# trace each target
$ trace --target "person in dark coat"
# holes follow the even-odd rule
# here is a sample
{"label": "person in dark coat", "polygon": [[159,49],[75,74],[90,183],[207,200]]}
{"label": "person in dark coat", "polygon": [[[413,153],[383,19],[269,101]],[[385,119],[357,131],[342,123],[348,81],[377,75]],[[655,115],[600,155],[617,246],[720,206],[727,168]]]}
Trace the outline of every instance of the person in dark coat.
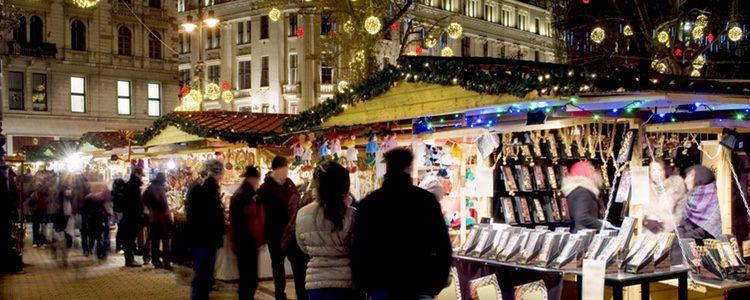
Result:
{"label": "person in dark coat", "polygon": [[265,236],[270,252],[276,300],[287,300],[285,291],[286,285],[286,275],[284,267],[284,261],[287,257],[291,263],[295,284],[297,299],[308,299],[305,287],[305,280],[306,266],[309,258],[299,247],[296,241],[294,231],[294,224],[300,200],[300,195],[293,181],[288,178],[288,162],[286,158],[277,155],[272,161],[272,173],[266,177],[258,192],[260,201],[265,211]]}
{"label": "person in dark coat", "polygon": [[259,171],[253,166],[247,166],[243,175],[244,180],[241,186],[233,195],[230,204],[230,219],[233,250],[237,257],[237,262],[240,279],[238,289],[239,299],[254,299],[259,280],[258,273],[258,248],[265,243],[263,230],[265,221],[263,207],[257,199],[257,190],[260,184]]}
{"label": "person in dark coat", "polygon": [[[160,268],[171,269],[170,245],[171,235],[171,229],[173,224],[173,220],[166,194],[167,190],[166,184],[166,174],[159,172],[144,193],[143,196],[144,205],[149,209],[149,234],[152,260],[151,261],[155,268]],[[162,264],[161,258],[165,259]]]}
{"label": "person in dark coat", "polygon": [[582,161],[576,163],[571,166],[567,175],[563,180],[561,189],[568,202],[571,218],[573,222],[573,227],[571,231],[574,233],[582,229],[591,229],[600,230],[604,222],[608,227],[608,223],[600,219],[600,210],[601,206],[598,198],[600,194],[601,179],[595,171],[593,167],[589,162]]}
{"label": "person in dark coat", "polygon": [[213,159],[205,162],[205,168],[208,175],[202,183],[194,185],[190,190],[187,197],[187,228],[190,238],[191,249],[193,257],[193,273],[191,299],[196,300],[208,299],[214,283],[214,277],[217,249],[222,248],[225,229],[224,208],[222,207],[220,185],[224,170],[224,166],[220,161]]}
{"label": "person in dark coat", "polygon": [[34,180],[35,190],[30,198],[30,209],[32,214],[33,248],[46,245],[47,243],[46,237],[44,233],[44,227],[46,227],[47,219],[47,215],[50,199],[52,197],[49,183],[40,173]]}
{"label": "person in dark coat", "polygon": [[109,230],[104,226],[109,216],[105,207],[106,203],[111,199],[111,193],[106,184],[99,177],[90,183],[90,193],[83,199],[82,212],[86,217],[88,233],[88,241],[86,244],[88,248],[84,249],[84,253],[92,254],[96,249],[97,258],[102,259],[106,257],[107,250],[103,238],[105,230]]}
{"label": "person in dark coat", "polygon": [[[381,188],[371,193],[357,204],[357,211],[353,229],[352,268],[355,286],[366,291],[372,300],[397,299],[432,299],[447,285],[452,259],[452,248],[448,232],[439,203],[433,194],[413,185],[410,177],[413,155],[406,149],[394,149],[385,154],[387,168],[385,178]],[[409,229],[405,230],[400,220],[409,220]]]}
{"label": "person in dark coat", "polygon": [[117,227],[118,229],[115,236],[116,242],[116,251],[123,250],[123,243],[122,230],[120,230],[122,227],[121,220],[122,208],[125,197],[125,193],[127,184],[121,177],[113,181],[111,193],[112,208],[116,215]]}
{"label": "person in dark coat", "polygon": [[722,234],[721,225],[721,214],[719,206],[717,189],[715,176],[711,170],[701,165],[694,165],[686,170],[685,184],[688,190],[688,198],[686,202],[685,213],[685,219],[678,226],[678,230],[680,238],[686,238],[700,240],[704,239],[717,238]]}
{"label": "person in dark coat", "polygon": [[141,192],[142,182],[140,176],[143,170],[136,168],[131,175],[129,180],[126,185],[121,205],[122,213],[122,218],[120,222],[120,226],[121,234],[125,259],[125,266],[130,267],[140,267],[141,264],[134,262],[134,253],[136,246],[136,239],[139,231],[142,230],[142,223],[144,212],[144,206],[142,201]]}

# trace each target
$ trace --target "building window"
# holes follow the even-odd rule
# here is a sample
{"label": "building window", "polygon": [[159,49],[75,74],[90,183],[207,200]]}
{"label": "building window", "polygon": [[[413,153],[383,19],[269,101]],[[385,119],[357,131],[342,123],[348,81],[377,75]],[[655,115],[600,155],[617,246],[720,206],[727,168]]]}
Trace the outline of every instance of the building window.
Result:
{"label": "building window", "polygon": [[184,12],[185,10],[185,4],[186,0],[178,0],[177,8],[178,12]]}
{"label": "building window", "polygon": [[128,56],[132,55],[131,45],[132,39],[132,35],[130,29],[122,25],[118,30],[118,54],[121,55]]}
{"label": "building window", "polygon": [[47,111],[47,94],[46,90],[47,86],[46,78],[46,74],[38,74],[34,73],[36,74],[32,74],[32,86],[33,90],[32,95],[32,107],[34,111]]}
{"label": "building window", "polygon": [[161,7],[161,0],[150,0],[148,1],[149,7],[154,8],[160,9]]}
{"label": "building window", "polygon": [[321,65],[321,83],[324,84],[332,84],[333,82],[333,69],[324,59],[324,61]]}
{"label": "building window", "polygon": [[250,21],[245,21],[247,22],[238,22],[237,25],[237,44],[245,44],[250,42]]}
{"label": "building window", "polygon": [[8,72],[8,76],[9,98],[10,98],[9,105],[10,110],[25,110],[24,101],[24,73],[20,72]]}
{"label": "building window", "polygon": [[161,115],[161,85],[158,83],[148,83],[148,92],[147,90],[148,96],[148,116],[152,116],[156,117]]}
{"label": "building window", "polygon": [[131,89],[129,81],[117,81],[117,110],[119,115],[131,115]]}
{"label": "building window", "polygon": [[149,34],[149,57],[153,59],[161,59],[162,54],[161,43],[161,36],[159,32],[153,31]]}
{"label": "building window", "polygon": [[252,37],[251,32],[251,20],[250,22],[249,20],[245,22],[245,36],[243,42],[244,43],[251,43],[252,39],[250,38]]}
{"label": "building window", "polygon": [[180,86],[188,86],[191,81],[191,69],[182,69],[184,70],[179,70]]}
{"label": "building window", "polygon": [[527,31],[529,30],[528,17],[527,12],[519,12],[518,17],[518,21],[517,28],[521,30]]}
{"label": "building window", "polygon": [[324,15],[322,16],[321,17],[321,35],[327,35],[331,32],[332,28],[332,24],[331,17],[330,15]]}
{"label": "building window", "polygon": [[511,24],[512,18],[512,12],[510,8],[506,6],[505,5],[502,9],[502,11],[501,24],[505,26],[511,27],[513,25]]}
{"label": "building window", "polygon": [[208,68],[207,76],[208,82],[219,82],[220,80],[220,65],[209,65]]}
{"label": "building window", "polygon": [[238,64],[238,73],[239,89],[251,89],[251,60],[241,61]]}
{"label": "building window", "polygon": [[297,14],[290,14],[289,17],[288,36],[292,37],[297,36],[298,23],[298,19]]}
{"label": "building window", "polygon": [[469,0],[465,2],[464,11],[467,16],[474,17],[476,16],[477,1],[475,0]]}
{"label": "building window", "polygon": [[441,4],[442,9],[449,11],[452,11],[453,9],[452,0],[442,0],[442,6]]}
{"label": "building window", "polygon": [[85,25],[82,21],[78,20],[74,20],[71,24],[71,49],[79,51],[86,51],[86,29]]}
{"label": "building window", "polygon": [[298,112],[299,106],[297,102],[290,102],[289,105],[287,113],[290,114],[297,114]]}
{"label": "building window", "polygon": [[485,43],[483,45],[483,57],[489,57],[489,41],[485,41]]}
{"label": "building window", "polygon": [[85,93],[86,86],[84,77],[80,77],[72,76],[71,79],[71,91],[70,89],[71,97],[71,111],[78,113],[86,113],[86,91]]}
{"label": "building window", "polygon": [[262,68],[261,69],[261,79],[260,86],[263,87],[268,87],[269,85],[269,57],[264,55],[261,59]]}
{"label": "building window", "polygon": [[297,54],[290,54],[289,57],[289,84],[296,84],[297,82],[297,74],[298,62],[298,58]]}
{"label": "building window", "polygon": [[260,21],[261,25],[260,32],[260,39],[268,39],[269,37],[269,20],[267,15],[263,15],[265,16],[261,16],[261,20]]}
{"label": "building window", "polygon": [[44,43],[44,34],[45,36],[43,22],[41,18],[37,16],[32,16],[30,19],[30,44],[34,45],[38,45]]}
{"label": "building window", "polygon": [[540,20],[539,18],[535,18],[535,26],[534,30],[536,34],[541,34],[541,25]]}
{"label": "building window", "polygon": [[469,37],[463,37],[461,40],[461,56],[467,57],[471,56],[470,49],[470,45],[471,41]]}
{"label": "building window", "polygon": [[539,51],[535,51],[534,56],[535,57],[534,61],[539,62],[541,58],[540,53]]}
{"label": "building window", "polygon": [[221,29],[218,27],[214,27],[216,28],[208,28],[206,31],[207,36],[206,45],[206,49],[218,49],[220,46],[221,33]]}
{"label": "building window", "polygon": [[180,39],[180,49],[179,49],[181,54],[185,54],[190,53],[191,49],[191,35],[188,33],[181,33],[180,35],[179,33]]}
{"label": "building window", "polygon": [[26,44],[26,18],[22,16],[22,17],[19,18],[19,22],[17,27],[13,30],[13,40],[21,44]]}
{"label": "building window", "polygon": [[267,103],[265,103],[261,105],[261,113],[269,113],[269,111],[270,105]]}

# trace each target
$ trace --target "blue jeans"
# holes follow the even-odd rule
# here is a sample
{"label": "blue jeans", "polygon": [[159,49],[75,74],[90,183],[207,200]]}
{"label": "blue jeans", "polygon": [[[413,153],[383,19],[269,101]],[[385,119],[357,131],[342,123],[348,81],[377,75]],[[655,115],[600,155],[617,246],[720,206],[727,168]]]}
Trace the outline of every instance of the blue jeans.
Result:
{"label": "blue jeans", "polygon": [[208,300],[214,283],[214,277],[217,248],[192,248],[193,262],[193,278],[191,284],[192,288],[191,295],[191,300]]}
{"label": "blue jeans", "polygon": [[324,288],[320,289],[316,289],[308,290],[308,294],[309,300],[346,300],[363,299],[363,297],[358,297],[357,291],[353,289],[331,288]]}
{"label": "blue jeans", "polygon": [[413,294],[409,295],[392,291],[386,290],[372,290],[369,294],[371,300],[434,300],[436,296],[425,295],[421,295]]}

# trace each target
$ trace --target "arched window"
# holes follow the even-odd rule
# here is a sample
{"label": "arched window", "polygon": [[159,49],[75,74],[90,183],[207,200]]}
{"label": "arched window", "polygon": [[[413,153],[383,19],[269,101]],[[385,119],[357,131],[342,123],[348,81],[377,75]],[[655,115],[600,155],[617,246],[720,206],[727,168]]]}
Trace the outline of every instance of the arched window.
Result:
{"label": "arched window", "polygon": [[86,25],[82,21],[78,20],[74,20],[71,24],[71,49],[81,51],[86,51]]}
{"label": "arched window", "polygon": [[37,16],[32,16],[30,19],[30,43],[34,45],[38,45],[44,42],[44,29],[43,22],[41,18]]}
{"label": "arched window", "polygon": [[27,43],[26,42],[26,18],[24,17],[20,17],[18,27],[13,30],[13,40],[18,43],[23,44]]}
{"label": "arched window", "polygon": [[148,46],[149,48],[149,57],[155,59],[161,59],[162,57],[161,40],[161,36],[159,32],[153,31],[149,36]]}
{"label": "arched window", "polygon": [[132,55],[132,35],[130,29],[122,25],[118,30],[118,55],[125,55],[129,56]]}

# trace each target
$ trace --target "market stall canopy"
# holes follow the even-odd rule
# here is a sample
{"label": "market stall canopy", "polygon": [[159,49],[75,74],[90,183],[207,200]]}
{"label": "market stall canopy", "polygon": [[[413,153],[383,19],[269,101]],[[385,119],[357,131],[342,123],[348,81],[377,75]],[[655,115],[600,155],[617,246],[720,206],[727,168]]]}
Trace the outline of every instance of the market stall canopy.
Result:
{"label": "market stall canopy", "polygon": [[136,139],[139,143],[148,147],[196,141],[206,139],[216,139],[231,143],[246,143],[251,146],[272,142],[274,139],[266,139],[282,132],[282,124],[289,115],[282,114],[218,111],[206,111],[202,112],[174,112],[157,119],[152,127],[148,128]]}
{"label": "market stall canopy", "polygon": [[70,154],[78,152],[80,141],[61,140],[59,141],[52,141],[39,145],[27,145],[22,148],[20,152],[24,156],[26,161],[51,161],[60,159]]}
{"label": "market stall canopy", "polygon": [[84,134],[81,138],[81,151],[86,152],[86,148],[109,150],[116,148],[122,148],[134,145],[135,141],[134,140],[140,133],[133,131],[101,131],[99,132],[89,132]]}

